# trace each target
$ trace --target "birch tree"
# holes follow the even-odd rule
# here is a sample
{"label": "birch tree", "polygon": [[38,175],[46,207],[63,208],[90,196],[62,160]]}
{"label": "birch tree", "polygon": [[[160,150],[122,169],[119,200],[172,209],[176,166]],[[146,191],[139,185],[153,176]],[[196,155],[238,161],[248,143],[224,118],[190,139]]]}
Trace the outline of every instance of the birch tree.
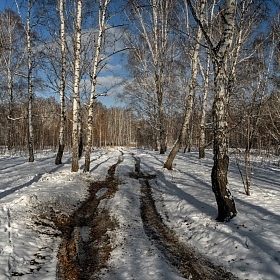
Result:
{"label": "birch tree", "polygon": [[72,164],[71,171],[76,173],[79,169],[79,140],[80,140],[79,136],[81,123],[80,116],[80,94],[79,90],[80,80],[80,75],[81,53],[81,35],[82,13],[82,0],[77,0],[76,2],[77,6],[76,11],[76,17],[74,21],[75,28],[74,49],[75,54],[74,63],[74,71],[73,94],[73,118],[72,141]]}
{"label": "birch tree", "polygon": [[227,114],[226,110],[227,100],[227,88],[228,84],[227,75],[227,61],[229,53],[229,49],[231,45],[233,37],[236,4],[236,0],[227,0],[224,13],[224,26],[222,36],[219,42],[219,45],[212,49],[213,51],[213,58],[212,58],[214,69],[214,87],[215,95],[212,114],[213,114],[214,138],[214,164],[211,175],[212,181],[212,188],[215,195],[218,206],[218,215],[217,220],[222,221],[227,221],[237,215],[237,213],[234,200],[228,188],[228,180],[227,176],[229,160],[228,152],[227,129]]}
{"label": "birch tree", "polygon": [[66,74],[66,45],[65,24],[64,12],[65,4],[65,0],[59,0],[59,8],[60,28],[60,32],[61,54],[61,70],[60,85],[59,89],[60,101],[60,123],[59,144],[58,151],[56,156],[55,163],[57,165],[62,163],[61,160],[62,160],[65,144],[65,125],[66,121],[65,108],[65,96]]}
{"label": "birch tree", "polygon": [[[185,110],[183,121],[179,136],[174,145],[167,158],[166,162],[164,163],[164,167],[171,171],[173,163],[175,157],[179,150],[181,145],[186,141],[187,132],[190,122],[193,105],[195,93],[196,85],[197,87],[198,64],[198,58],[200,47],[202,36],[202,31],[199,26],[196,36],[196,42],[194,48],[193,54],[191,56],[192,63],[191,72],[191,78],[189,84],[189,93],[186,101]],[[205,7],[205,1],[201,1],[199,10],[201,14],[199,18],[203,18],[204,11]]]}
{"label": "birch tree", "polygon": [[[25,28],[27,45],[26,49],[27,51],[27,77],[28,105],[28,145],[29,157],[28,162],[34,162],[34,141],[33,120],[33,116],[32,111],[34,99],[34,93],[33,86],[34,88],[33,79],[33,70],[35,66],[34,61],[34,57],[32,51],[32,44],[33,40],[32,35],[32,30],[37,23],[31,23],[32,15],[32,10],[35,4],[35,0],[27,0],[26,14],[25,18],[26,18]],[[22,19],[23,24],[24,20],[21,15],[20,6],[17,0],[15,0],[16,7],[17,5],[18,12]]]}
{"label": "birch tree", "polygon": [[[243,114],[243,120],[245,133],[244,170],[245,179],[244,182],[244,187],[246,195],[251,195],[251,185],[252,177],[250,155],[255,139],[260,137],[259,133],[261,120],[262,120],[265,103],[269,90],[268,81],[273,62],[274,52],[277,44],[274,40],[274,38],[271,39],[269,48],[266,41],[262,38],[257,40],[261,40],[261,47],[257,44],[258,46],[254,56],[244,64],[249,68],[254,62],[254,65],[246,77],[251,82],[246,85],[246,81],[244,81],[243,88],[240,89],[243,99],[244,104],[242,104]],[[269,125],[273,128],[273,120]]]}
{"label": "birch tree", "polygon": [[34,140],[33,123],[32,106],[33,108],[34,97],[32,77],[33,71],[32,51],[31,42],[32,38],[31,37],[31,14],[32,4],[31,0],[28,0],[27,17],[26,25],[27,43],[27,57],[28,63],[27,61],[28,67],[27,81],[28,85],[28,142],[29,158],[29,162],[33,162],[34,160]]}
{"label": "birch tree", "polygon": [[[206,141],[206,123],[207,101],[208,95],[210,88],[209,86],[210,82],[210,59],[211,61],[210,53],[208,49],[206,49],[205,53],[206,59],[205,66],[203,67],[200,60],[199,61],[200,71],[203,81],[203,91],[201,105],[201,114],[200,118],[199,135],[199,148],[198,146],[199,154],[199,159],[205,158],[205,148],[209,145]],[[214,0],[211,5],[210,11],[209,22],[209,26],[213,20],[214,15],[214,11],[216,4],[216,0]],[[207,21],[206,14],[201,19],[202,23],[206,24]],[[211,29],[208,33],[212,33]]]}
{"label": "birch tree", "polygon": [[0,14],[0,35],[1,57],[0,55],[2,78],[6,79],[1,84],[3,93],[8,100],[8,109],[7,116],[8,120],[7,137],[8,137],[7,142],[8,150],[11,150],[13,143],[13,135],[14,123],[16,120],[14,109],[14,104],[18,94],[17,89],[19,80],[20,80],[17,74],[24,68],[25,64],[26,52],[25,54],[26,46],[26,37],[24,27],[19,16],[14,11],[10,10],[6,10]]}
{"label": "birch tree", "polygon": [[228,187],[228,179],[227,177],[229,160],[228,151],[228,143],[227,132],[228,128],[227,117],[227,108],[228,94],[227,90],[229,81],[227,76],[228,70],[228,61],[230,48],[232,43],[235,23],[237,0],[226,0],[224,9],[222,10],[223,20],[222,33],[217,45],[215,46],[205,30],[205,28],[195,10],[191,0],[187,0],[194,18],[202,29],[206,41],[211,52],[211,57],[214,70],[214,93],[215,95],[212,109],[214,141],[213,145],[214,163],[211,175],[212,185],[212,189],[214,193],[218,207],[218,212],[217,221],[228,221],[237,215],[234,199]]}
{"label": "birch tree", "polygon": [[206,53],[207,57],[205,67],[207,69],[201,71],[202,76],[203,80],[203,91],[201,109],[200,125],[199,130],[199,157],[200,159],[205,158],[205,149],[207,145],[206,142],[205,130],[206,128],[206,121],[207,103],[207,99],[209,90],[210,68],[210,57],[208,52]]}
{"label": "birch tree", "polygon": [[100,57],[103,40],[102,41],[105,30],[105,22],[107,11],[108,6],[111,0],[99,0],[98,27],[98,34],[96,47],[94,56],[94,60],[92,72],[90,77],[91,79],[91,87],[89,105],[88,111],[87,132],[87,137],[86,135],[87,140],[86,144],[84,172],[88,172],[90,167],[90,157],[92,141],[93,126],[94,108],[94,104],[96,97],[96,89],[98,69],[98,66],[100,62]]}
{"label": "birch tree", "polygon": [[[139,65],[135,65],[138,70],[147,76],[147,80],[152,84],[152,90],[154,93],[154,97],[149,93],[149,97],[156,107],[157,118],[156,123],[157,129],[159,136],[160,154],[164,154],[166,150],[166,134],[164,110],[164,102],[166,87],[166,82],[168,75],[167,71],[168,67],[168,62],[173,63],[170,54],[170,21],[175,1],[169,0],[150,0],[148,2],[135,1],[131,1],[131,15],[130,19],[133,26],[132,30],[137,34],[140,44],[137,45],[137,41],[133,40],[130,41],[131,46],[134,50],[134,57],[138,62]],[[142,44],[146,48],[139,48]]]}
{"label": "birch tree", "polygon": [[[279,73],[280,67],[280,47],[275,47],[274,51],[273,62],[272,74],[270,79],[273,85],[272,93],[271,94],[265,103],[265,107],[267,118],[262,121],[264,128],[265,126],[265,131],[269,132],[271,138],[273,143],[275,143],[275,154],[278,155],[280,154],[280,97],[279,93],[280,83],[280,77]],[[273,43],[275,46],[280,46],[280,12],[278,12],[275,17],[274,21],[272,23],[271,37],[273,38]]]}
{"label": "birch tree", "polygon": [[[244,162],[245,166],[244,170],[245,174],[245,194],[250,195],[251,176],[250,165],[250,153],[253,141],[256,135],[265,96],[265,92],[267,89],[267,76],[271,67],[272,55],[263,59],[264,50],[262,50],[265,40],[262,40],[258,37],[250,41],[250,36],[256,31],[264,17],[264,8],[251,0],[245,0],[238,3],[237,10],[239,19],[236,22],[236,29],[234,43],[231,54],[230,65],[228,73],[228,104],[229,110],[236,105],[230,100],[237,100],[238,98],[235,92],[240,92],[241,99],[246,103],[240,115],[242,116],[241,121],[245,120],[246,126],[245,130],[246,146],[244,153]],[[244,75],[244,69],[251,69],[252,74],[249,74],[250,70],[247,71],[246,79],[242,78]],[[246,44],[250,47],[246,51],[242,50],[242,46]],[[239,129],[241,125],[238,122],[232,129],[236,127]],[[268,60],[268,70],[266,71],[264,66]],[[274,49],[274,42],[272,42],[272,49]],[[237,77],[239,74],[239,81],[237,84]],[[254,60],[253,67],[251,65]]]}

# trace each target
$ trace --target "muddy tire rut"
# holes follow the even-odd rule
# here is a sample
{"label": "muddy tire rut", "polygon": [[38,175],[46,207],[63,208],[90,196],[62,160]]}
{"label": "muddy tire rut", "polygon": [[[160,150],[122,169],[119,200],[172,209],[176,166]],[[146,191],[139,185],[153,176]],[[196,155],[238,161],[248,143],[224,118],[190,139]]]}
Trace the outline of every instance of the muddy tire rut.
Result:
{"label": "muddy tire rut", "polygon": [[148,180],[155,178],[155,174],[145,174],[140,171],[140,159],[135,158],[135,173],[134,177],[139,179],[141,186],[141,193],[140,210],[145,232],[149,238],[158,248],[162,253],[168,262],[176,269],[177,269],[182,276],[187,279],[198,280],[214,280],[223,279],[234,280],[238,279],[230,273],[225,271],[222,267],[216,266],[204,257],[199,254],[192,248],[182,243],[173,231],[166,226],[156,208],[152,193],[152,189]]}
{"label": "muddy tire rut", "polygon": [[108,199],[114,195],[118,188],[119,183],[115,176],[115,170],[117,166],[121,161],[120,157],[117,163],[110,167],[108,174],[105,180],[91,183],[89,189],[89,197],[75,212],[71,217],[62,219],[56,218],[54,222],[56,226],[61,232],[61,243],[58,256],[57,279],[66,280],[81,280],[98,279],[97,272],[101,269],[105,267],[108,259],[112,250],[110,239],[107,232],[115,229],[118,225],[117,221],[110,215],[108,209],[98,209],[101,200]]}
{"label": "muddy tire rut", "polygon": [[[107,262],[113,249],[111,245],[115,243],[110,238],[108,232],[113,231],[118,227],[118,221],[109,213],[109,209],[100,207],[101,200],[113,198],[118,188],[119,182],[115,175],[116,168],[122,161],[122,155],[116,164],[112,165],[108,170],[108,174],[105,180],[91,183],[89,189],[89,194],[88,198],[70,217],[60,216],[54,216],[52,221],[60,232],[61,242],[58,254],[57,279],[64,280],[82,280],[99,279],[99,274],[102,269],[107,268]],[[199,254],[192,248],[181,242],[174,232],[165,225],[163,220],[157,211],[150,183],[150,180],[156,179],[156,174],[151,174],[145,173],[140,170],[140,159],[132,155],[135,161],[135,170],[129,176],[139,180],[141,188],[140,205],[140,213],[145,233],[154,245],[155,244],[166,260],[183,277],[187,279],[198,280],[214,280],[222,279],[234,280],[238,279],[220,267],[213,264],[204,257]]]}

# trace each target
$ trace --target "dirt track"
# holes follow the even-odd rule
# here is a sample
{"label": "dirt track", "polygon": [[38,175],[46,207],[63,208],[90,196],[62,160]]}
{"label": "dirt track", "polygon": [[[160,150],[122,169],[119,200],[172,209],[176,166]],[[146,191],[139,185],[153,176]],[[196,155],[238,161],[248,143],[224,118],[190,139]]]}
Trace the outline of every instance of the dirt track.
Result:
{"label": "dirt track", "polygon": [[[57,227],[62,233],[62,240],[58,256],[59,260],[57,279],[69,280],[80,279],[98,279],[99,271],[107,266],[107,262],[113,249],[106,231],[111,231],[118,227],[118,221],[110,216],[109,209],[99,209],[98,206],[102,199],[108,199],[114,195],[118,189],[119,182],[115,176],[115,172],[117,165],[121,163],[120,158],[117,163],[110,167],[106,180],[93,183],[90,185],[88,198],[71,217],[60,219],[57,216],[54,221]],[[149,180],[155,177],[155,175],[143,174],[140,169],[140,160],[134,157],[135,163],[135,172],[131,173],[130,176],[139,180],[141,187],[140,210],[145,232],[148,237],[159,249],[168,262],[179,271],[180,274],[187,279],[199,279],[203,280],[226,279],[237,279],[231,274],[226,272],[221,268],[214,265],[190,248],[180,242],[174,233],[166,227],[156,209]]]}
{"label": "dirt track", "polygon": [[113,230],[117,225],[117,221],[110,216],[107,209],[98,209],[98,205],[102,199],[107,199],[114,195],[117,190],[118,183],[114,176],[116,167],[121,162],[120,159],[117,163],[110,167],[105,181],[100,181],[92,183],[89,188],[89,197],[68,220],[55,220],[56,225],[62,233],[62,240],[58,256],[59,262],[57,275],[57,279],[73,280],[78,279],[85,280],[94,279],[100,269],[104,268],[112,250],[107,233],[108,230]]}
{"label": "dirt track", "polygon": [[143,195],[141,201],[141,216],[144,223],[145,232],[157,245],[166,258],[173,266],[177,268],[181,275],[187,279],[200,280],[235,279],[232,274],[225,272],[222,268],[215,266],[200,255],[191,248],[180,242],[174,233],[168,228],[164,224],[159,214],[157,213],[154,201],[152,197],[152,191],[148,181],[145,179],[142,183],[142,190]]}

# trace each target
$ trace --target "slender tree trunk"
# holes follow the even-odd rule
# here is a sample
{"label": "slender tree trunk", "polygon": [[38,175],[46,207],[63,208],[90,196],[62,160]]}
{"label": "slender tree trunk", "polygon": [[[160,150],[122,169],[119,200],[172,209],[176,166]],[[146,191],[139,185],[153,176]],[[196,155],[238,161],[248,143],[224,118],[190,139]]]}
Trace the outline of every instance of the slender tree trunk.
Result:
{"label": "slender tree trunk", "polygon": [[28,162],[34,162],[34,141],[33,124],[32,110],[33,102],[33,94],[29,92],[32,92],[32,88],[29,88],[32,86],[28,86],[29,95],[28,106],[28,140],[29,158]]}
{"label": "slender tree trunk", "polygon": [[9,115],[8,122],[8,140],[7,147],[8,145],[8,150],[11,150],[13,146],[13,136],[12,138],[13,132],[13,120],[10,118],[13,118],[13,108],[14,104],[13,89],[13,81],[11,71],[9,65],[8,68],[8,73],[7,78],[9,97],[9,108],[8,117]]}
{"label": "slender tree trunk", "polygon": [[64,9],[65,5],[65,0],[60,0],[59,3],[60,26],[60,30],[61,34],[60,33],[61,45],[61,71],[60,86],[59,90],[60,98],[60,125],[59,140],[59,144],[58,151],[56,156],[55,163],[57,165],[62,163],[62,159],[64,151],[65,143],[65,128],[66,122],[65,101],[65,95],[66,73],[66,57],[65,50],[66,46],[65,27]]}
{"label": "slender tree trunk", "polygon": [[158,99],[158,114],[159,132],[159,138],[160,150],[160,154],[165,154],[167,148],[166,145],[166,133],[164,121],[164,117],[163,102],[163,93],[158,91],[157,93]]}
{"label": "slender tree trunk", "polygon": [[100,123],[99,130],[99,147],[102,147],[102,130],[101,125]]}
{"label": "slender tree trunk", "polygon": [[80,95],[79,91],[80,75],[80,71],[81,49],[81,30],[82,8],[82,0],[77,0],[77,10],[75,26],[75,32],[76,30],[75,39],[75,52],[74,73],[74,77],[73,100],[73,119],[72,142],[72,166],[71,171],[76,173],[79,169],[79,140],[80,142],[79,136],[80,116],[79,118],[80,110]]}
{"label": "slender tree trunk", "polygon": [[[254,133],[254,125],[252,122],[252,117],[253,111],[255,115],[255,113],[253,109],[254,105],[254,102],[253,102],[251,106],[250,112],[247,117],[246,139],[246,146],[244,154],[244,164],[245,182],[244,186],[245,190],[245,194],[249,196],[251,195],[251,181],[250,162],[250,153],[252,145]],[[257,94],[254,94],[254,100],[255,102],[257,95]]]}
{"label": "slender tree trunk", "polygon": [[[210,64],[210,57],[211,53],[207,50],[206,68],[205,75],[202,68],[201,73],[203,77],[204,82],[203,93],[202,102],[201,117],[200,121],[199,138],[199,158],[205,158],[205,150],[206,146],[205,139],[206,139],[205,134],[206,116],[207,98],[209,87]],[[210,10],[210,21],[214,20],[213,19],[214,9],[216,5],[216,0],[212,2],[212,6]],[[201,17],[202,21],[202,23],[206,24],[206,21],[205,10],[203,10],[203,16]],[[205,0],[203,0],[204,2],[204,7],[205,5]]]}
{"label": "slender tree trunk", "polygon": [[152,147],[154,151],[158,151],[159,150],[158,147],[158,134],[156,130],[157,129],[152,128]]}
{"label": "slender tree trunk", "polygon": [[[194,115],[193,113],[194,109],[192,106],[191,117],[190,122],[188,128],[188,133],[187,148],[187,152],[189,153],[191,152],[191,148],[193,144],[193,134],[194,126],[193,121]],[[194,101],[193,104],[194,106]]]}
{"label": "slender tree trunk", "polygon": [[[198,63],[198,58],[200,47],[200,42],[202,38],[202,32],[200,27],[199,26],[197,33],[197,41],[195,45],[194,51],[192,59],[192,75],[189,87],[189,93],[188,97],[186,101],[186,107],[184,117],[179,136],[170,152],[168,157],[165,163],[164,162],[164,167],[171,171],[173,163],[173,162],[182,144],[182,143],[186,142],[187,131],[189,127],[190,121],[193,105],[196,85],[197,85]],[[201,7],[201,10],[205,8]]]}
{"label": "slender tree trunk", "polygon": [[[165,154],[167,148],[166,145],[166,135],[165,122],[164,115],[163,94],[163,75],[162,70],[163,72],[163,66],[160,66],[160,63],[156,59],[155,66],[156,71],[155,76],[155,86],[157,101],[157,119],[159,134],[159,148],[160,154]],[[155,33],[156,35],[158,31],[157,28],[155,28]],[[156,53],[158,52],[158,48],[156,48]],[[157,59],[159,59],[158,55],[156,55]]]}
{"label": "slender tree trunk", "polygon": [[[190,112],[186,109],[185,113],[184,120],[179,136],[169,154],[165,163],[164,164],[164,168],[167,168],[168,170],[172,170],[172,168],[173,162],[180,148],[181,144],[185,141],[187,133],[187,130],[189,123]],[[188,102],[187,100],[188,106],[193,102],[189,100],[192,98],[191,97],[191,93],[188,97]]]}
{"label": "slender tree trunk", "polygon": [[99,27],[97,43],[94,59],[93,70],[92,69],[91,80],[91,92],[89,105],[87,125],[87,135],[86,140],[87,138],[85,153],[85,159],[84,172],[88,172],[90,168],[90,160],[91,148],[93,128],[94,107],[94,103],[96,98],[96,90],[97,78],[98,66],[100,59],[101,48],[102,44],[102,40],[104,32],[105,24],[105,19],[107,11],[107,8],[111,0],[105,0],[103,3],[103,0],[99,0]]}
{"label": "slender tree trunk", "polygon": [[27,45],[28,65],[28,75],[27,79],[28,85],[28,138],[29,162],[34,162],[34,141],[33,124],[33,120],[32,111],[34,96],[33,92],[32,77],[32,67],[33,67],[32,63],[32,59],[31,38],[31,26],[30,22],[31,18],[31,5],[30,0],[28,1],[27,22],[27,31],[26,29],[27,35]]}
{"label": "slender tree trunk", "polygon": [[[155,85],[155,90],[157,101],[158,124],[159,134],[159,142],[160,154],[164,154],[166,150],[166,135],[164,119],[163,96],[163,79],[164,67],[166,66],[163,61],[165,57],[166,49],[167,36],[166,35],[167,28],[165,19],[163,15],[162,5],[161,5],[164,1],[160,4],[157,0],[152,0],[153,25],[153,35],[154,47],[150,47],[151,52],[153,55],[153,61],[155,69],[154,77]],[[146,38],[151,45],[149,38]]]}
{"label": "slender tree trunk", "polygon": [[244,161],[245,167],[244,165],[245,173],[245,191],[246,195],[250,196],[251,194],[251,183],[250,160],[250,150],[246,149],[245,152],[244,157]]}
{"label": "slender tree trunk", "polygon": [[236,0],[226,0],[226,7],[224,13],[224,27],[222,37],[217,49],[213,50],[214,54],[212,58],[214,67],[214,89],[215,95],[212,112],[213,116],[214,136],[214,145],[213,149],[214,157],[214,163],[211,174],[212,184],[212,188],[215,195],[218,207],[218,214],[217,221],[228,221],[235,216],[237,213],[234,200],[228,188],[228,181],[227,177],[229,160],[228,151],[228,144],[227,131],[228,127],[227,120],[227,87],[228,83],[227,70],[227,58],[230,45],[231,46],[233,34],[235,16]]}
{"label": "slender tree trunk", "polygon": [[79,123],[78,132],[79,136],[78,153],[78,158],[81,159],[83,152],[83,127],[82,118],[81,111],[80,109],[79,116]]}
{"label": "slender tree trunk", "polygon": [[209,87],[209,82],[210,62],[210,58],[208,54],[206,65],[206,71],[204,80],[204,84],[202,102],[202,107],[200,123],[199,140],[199,158],[205,158],[205,138],[206,140],[205,134],[206,114],[207,98]]}
{"label": "slender tree trunk", "polygon": [[[142,1],[136,1],[130,1],[133,19],[137,19],[137,22],[135,30],[139,34],[140,41],[145,41],[144,45],[148,47],[144,52],[145,53],[144,58],[142,52],[135,51],[138,61],[141,63],[146,74],[151,75],[148,79],[152,78],[153,86],[153,94],[155,98],[148,98],[145,102],[149,103],[151,100],[156,107],[156,130],[159,146],[160,154],[165,154],[167,147],[166,138],[167,134],[165,120],[164,109],[165,87],[168,74],[168,70],[170,62],[171,41],[170,38],[170,20],[172,16],[172,11],[176,1],[164,0],[153,0],[147,1],[147,5],[143,5]],[[134,42],[130,42],[134,48],[135,46],[135,50],[139,49]],[[150,67],[146,68],[148,64],[153,68],[151,72]],[[152,141],[145,141],[150,143]]]}

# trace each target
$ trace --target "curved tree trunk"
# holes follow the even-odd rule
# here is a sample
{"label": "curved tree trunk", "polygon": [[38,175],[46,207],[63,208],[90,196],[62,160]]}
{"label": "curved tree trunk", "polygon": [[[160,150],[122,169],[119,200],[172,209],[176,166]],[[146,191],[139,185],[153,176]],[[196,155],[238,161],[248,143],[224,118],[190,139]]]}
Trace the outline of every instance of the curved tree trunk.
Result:
{"label": "curved tree trunk", "polygon": [[164,164],[164,168],[167,168],[168,170],[172,170],[172,168],[173,162],[180,148],[181,144],[185,141],[187,133],[187,130],[189,123],[192,105],[193,103],[193,99],[194,89],[192,92],[191,90],[187,100],[187,108],[185,112],[184,120],[181,128],[179,136],[169,154],[165,163]]}
{"label": "curved tree trunk", "polygon": [[[164,164],[164,168],[168,168],[166,169],[170,170],[172,169],[173,162],[181,146],[186,140],[187,131],[189,126],[192,111],[194,99],[196,84],[197,84],[198,64],[198,58],[200,47],[200,43],[202,36],[202,32],[200,27],[199,26],[197,33],[197,41],[195,45],[194,51],[192,59],[192,75],[189,87],[189,93],[188,97],[186,101],[186,107],[184,117],[179,136],[167,158],[166,162]],[[204,6],[201,6],[201,12],[204,8]]]}

